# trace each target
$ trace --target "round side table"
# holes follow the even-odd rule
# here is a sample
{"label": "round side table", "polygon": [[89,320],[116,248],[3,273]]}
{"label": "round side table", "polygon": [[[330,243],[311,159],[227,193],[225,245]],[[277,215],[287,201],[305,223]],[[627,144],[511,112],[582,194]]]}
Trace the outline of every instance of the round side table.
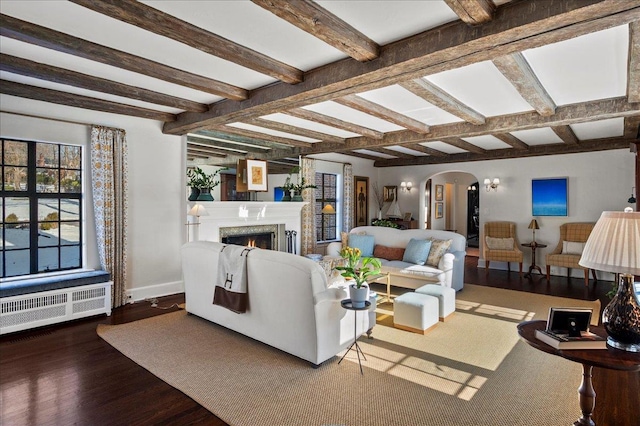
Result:
{"label": "round side table", "polygon": [[364,307],[354,307],[350,299],[345,299],[341,301],[341,306],[345,309],[354,311],[354,341],[349,347],[344,354],[340,360],[338,364],[340,364],[348,352],[355,346],[355,350],[358,357],[358,359],[361,375],[363,374],[362,366],[360,356],[360,354],[365,361],[366,358],[363,352],[359,346],[357,340],[357,315],[358,311],[364,311],[368,310],[371,305],[371,301],[365,301]]}

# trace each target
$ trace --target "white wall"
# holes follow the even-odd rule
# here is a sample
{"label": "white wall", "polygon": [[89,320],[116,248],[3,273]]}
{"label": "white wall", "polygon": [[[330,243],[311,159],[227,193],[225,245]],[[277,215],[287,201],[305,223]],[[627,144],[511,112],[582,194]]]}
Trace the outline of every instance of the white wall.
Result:
{"label": "white wall", "polygon": [[[484,222],[502,220],[516,222],[519,242],[529,242],[533,233],[527,227],[532,218],[531,191],[531,180],[535,178],[569,177],[569,215],[565,217],[536,217],[541,228],[536,233],[537,241],[550,246],[537,252],[537,264],[544,266],[544,255],[554,248],[559,239],[559,226],[566,222],[596,221],[604,210],[622,210],[628,205],[627,200],[634,184],[635,168],[635,156],[625,149],[596,152],[499,160],[391,168],[382,168],[379,172],[380,185],[399,185],[400,181],[410,180],[419,188],[423,188],[427,179],[432,178],[434,182],[445,179],[437,175],[446,172],[465,172],[474,175],[480,183],[480,208],[481,246],[483,240],[482,231]],[[402,211],[410,211],[416,216],[424,206],[423,190],[399,194]],[[499,178],[501,182],[497,191],[486,192],[482,183],[484,178]],[[527,269],[530,262],[530,250],[524,250]],[[552,268],[552,273],[566,274],[566,270]],[[581,276],[581,271],[576,271],[575,276]],[[419,219],[424,223],[424,214]],[[495,267],[506,267],[498,263]],[[609,274],[598,273],[605,277]],[[480,265],[485,265],[481,258]]]}
{"label": "white wall", "polygon": [[[160,122],[86,110],[2,95],[0,99],[2,110],[77,122],[121,128],[127,131],[129,176],[129,193],[128,278],[126,287],[134,300],[182,291],[180,248],[186,238],[185,211],[186,206],[185,195],[186,180],[185,173],[184,143],[179,136],[162,135]],[[83,124],[67,123],[3,113],[0,117],[0,134],[4,137],[14,137],[23,139],[86,145],[90,139],[90,126]],[[85,205],[87,222],[92,224],[86,228],[87,246],[86,267],[99,268],[93,221],[91,190],[87,188]],[[90,150],[85,149],[85,172],[89,167]]]}

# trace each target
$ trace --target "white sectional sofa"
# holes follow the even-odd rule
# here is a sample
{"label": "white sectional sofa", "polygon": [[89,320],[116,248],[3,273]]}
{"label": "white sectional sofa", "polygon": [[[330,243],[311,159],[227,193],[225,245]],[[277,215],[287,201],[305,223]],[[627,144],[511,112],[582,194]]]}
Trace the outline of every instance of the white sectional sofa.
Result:
{"label": "white sectional sofa", "polygon": [[[411,239],[420,239],[451,240],[451,244],[447,252],[440,260],[437,267],[406,262],[401,260],[391,260],[376,256],[382,260],[383,271],[392,273],[391,283],[393,286],[416,289],[427,283],[437,283],[444,286],[454,288],[457,292],[464,287],[464,266],[466,243],[466,237],[453,232],[438,230],[420,230],[416,229],[402,230],[387,227],[363,226],[354,228],[350,232],[350,234],[365,235],[373,235],[376,246],[381,246],[385,248],[406,248]],[[342,246],[342,242],[334,242],[327,246],[326,255],[330,257],[339,257],[339,252]]]}
{"label": "white sectional sofa", "polygon": [[369,315],[360,311],[354,320],[354,312],[343,309],[339,301],[348,297],[346,292],[339,288],[328,288],[326,275],[318,263],[304,257],[278,251],[255,249],[250,252],[247,258],[248,309],[245,313],[238,314],[220,306],[212,304],[218,269],[218,256],[224,244],[208,241],[198,241],[185,244],[181,249],[187,312],[201,317],[308,361],[316,366],[345,349],[354,341],[354,321],[357,320],[355,333],[359,336],[369,329]]}

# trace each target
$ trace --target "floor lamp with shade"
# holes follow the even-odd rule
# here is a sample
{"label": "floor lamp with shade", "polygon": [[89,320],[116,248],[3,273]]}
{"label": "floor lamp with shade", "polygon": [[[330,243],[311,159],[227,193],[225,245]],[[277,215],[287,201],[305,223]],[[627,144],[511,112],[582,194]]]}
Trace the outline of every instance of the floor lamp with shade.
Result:
{"label": "floor lamp with shade", "polygon": [[640,212],[635,212],[628,206],[624,212],[607,211],[603,212],[593,229],[586,243],[579,264],[586,268],[616,273],[620,275],[617,292],[610,302],[604,309],[602,315],[602,322],[608,334],[607,344],[612,347],[631,352],[640,352],[640,302],[634,288],[634,275],[640,275]]}

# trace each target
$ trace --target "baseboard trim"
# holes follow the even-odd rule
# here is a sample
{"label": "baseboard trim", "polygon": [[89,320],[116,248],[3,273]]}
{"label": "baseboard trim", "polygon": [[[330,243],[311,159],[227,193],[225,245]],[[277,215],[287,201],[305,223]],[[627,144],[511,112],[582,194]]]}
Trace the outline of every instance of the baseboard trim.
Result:
{"label": "baseboard trim", "polygon": [[174,281],[176,282],[171,282],[136,288],[126,290],[127,299],[129,303],[145,300],[151,298],[160,297],[184,292],[184,281]]}

